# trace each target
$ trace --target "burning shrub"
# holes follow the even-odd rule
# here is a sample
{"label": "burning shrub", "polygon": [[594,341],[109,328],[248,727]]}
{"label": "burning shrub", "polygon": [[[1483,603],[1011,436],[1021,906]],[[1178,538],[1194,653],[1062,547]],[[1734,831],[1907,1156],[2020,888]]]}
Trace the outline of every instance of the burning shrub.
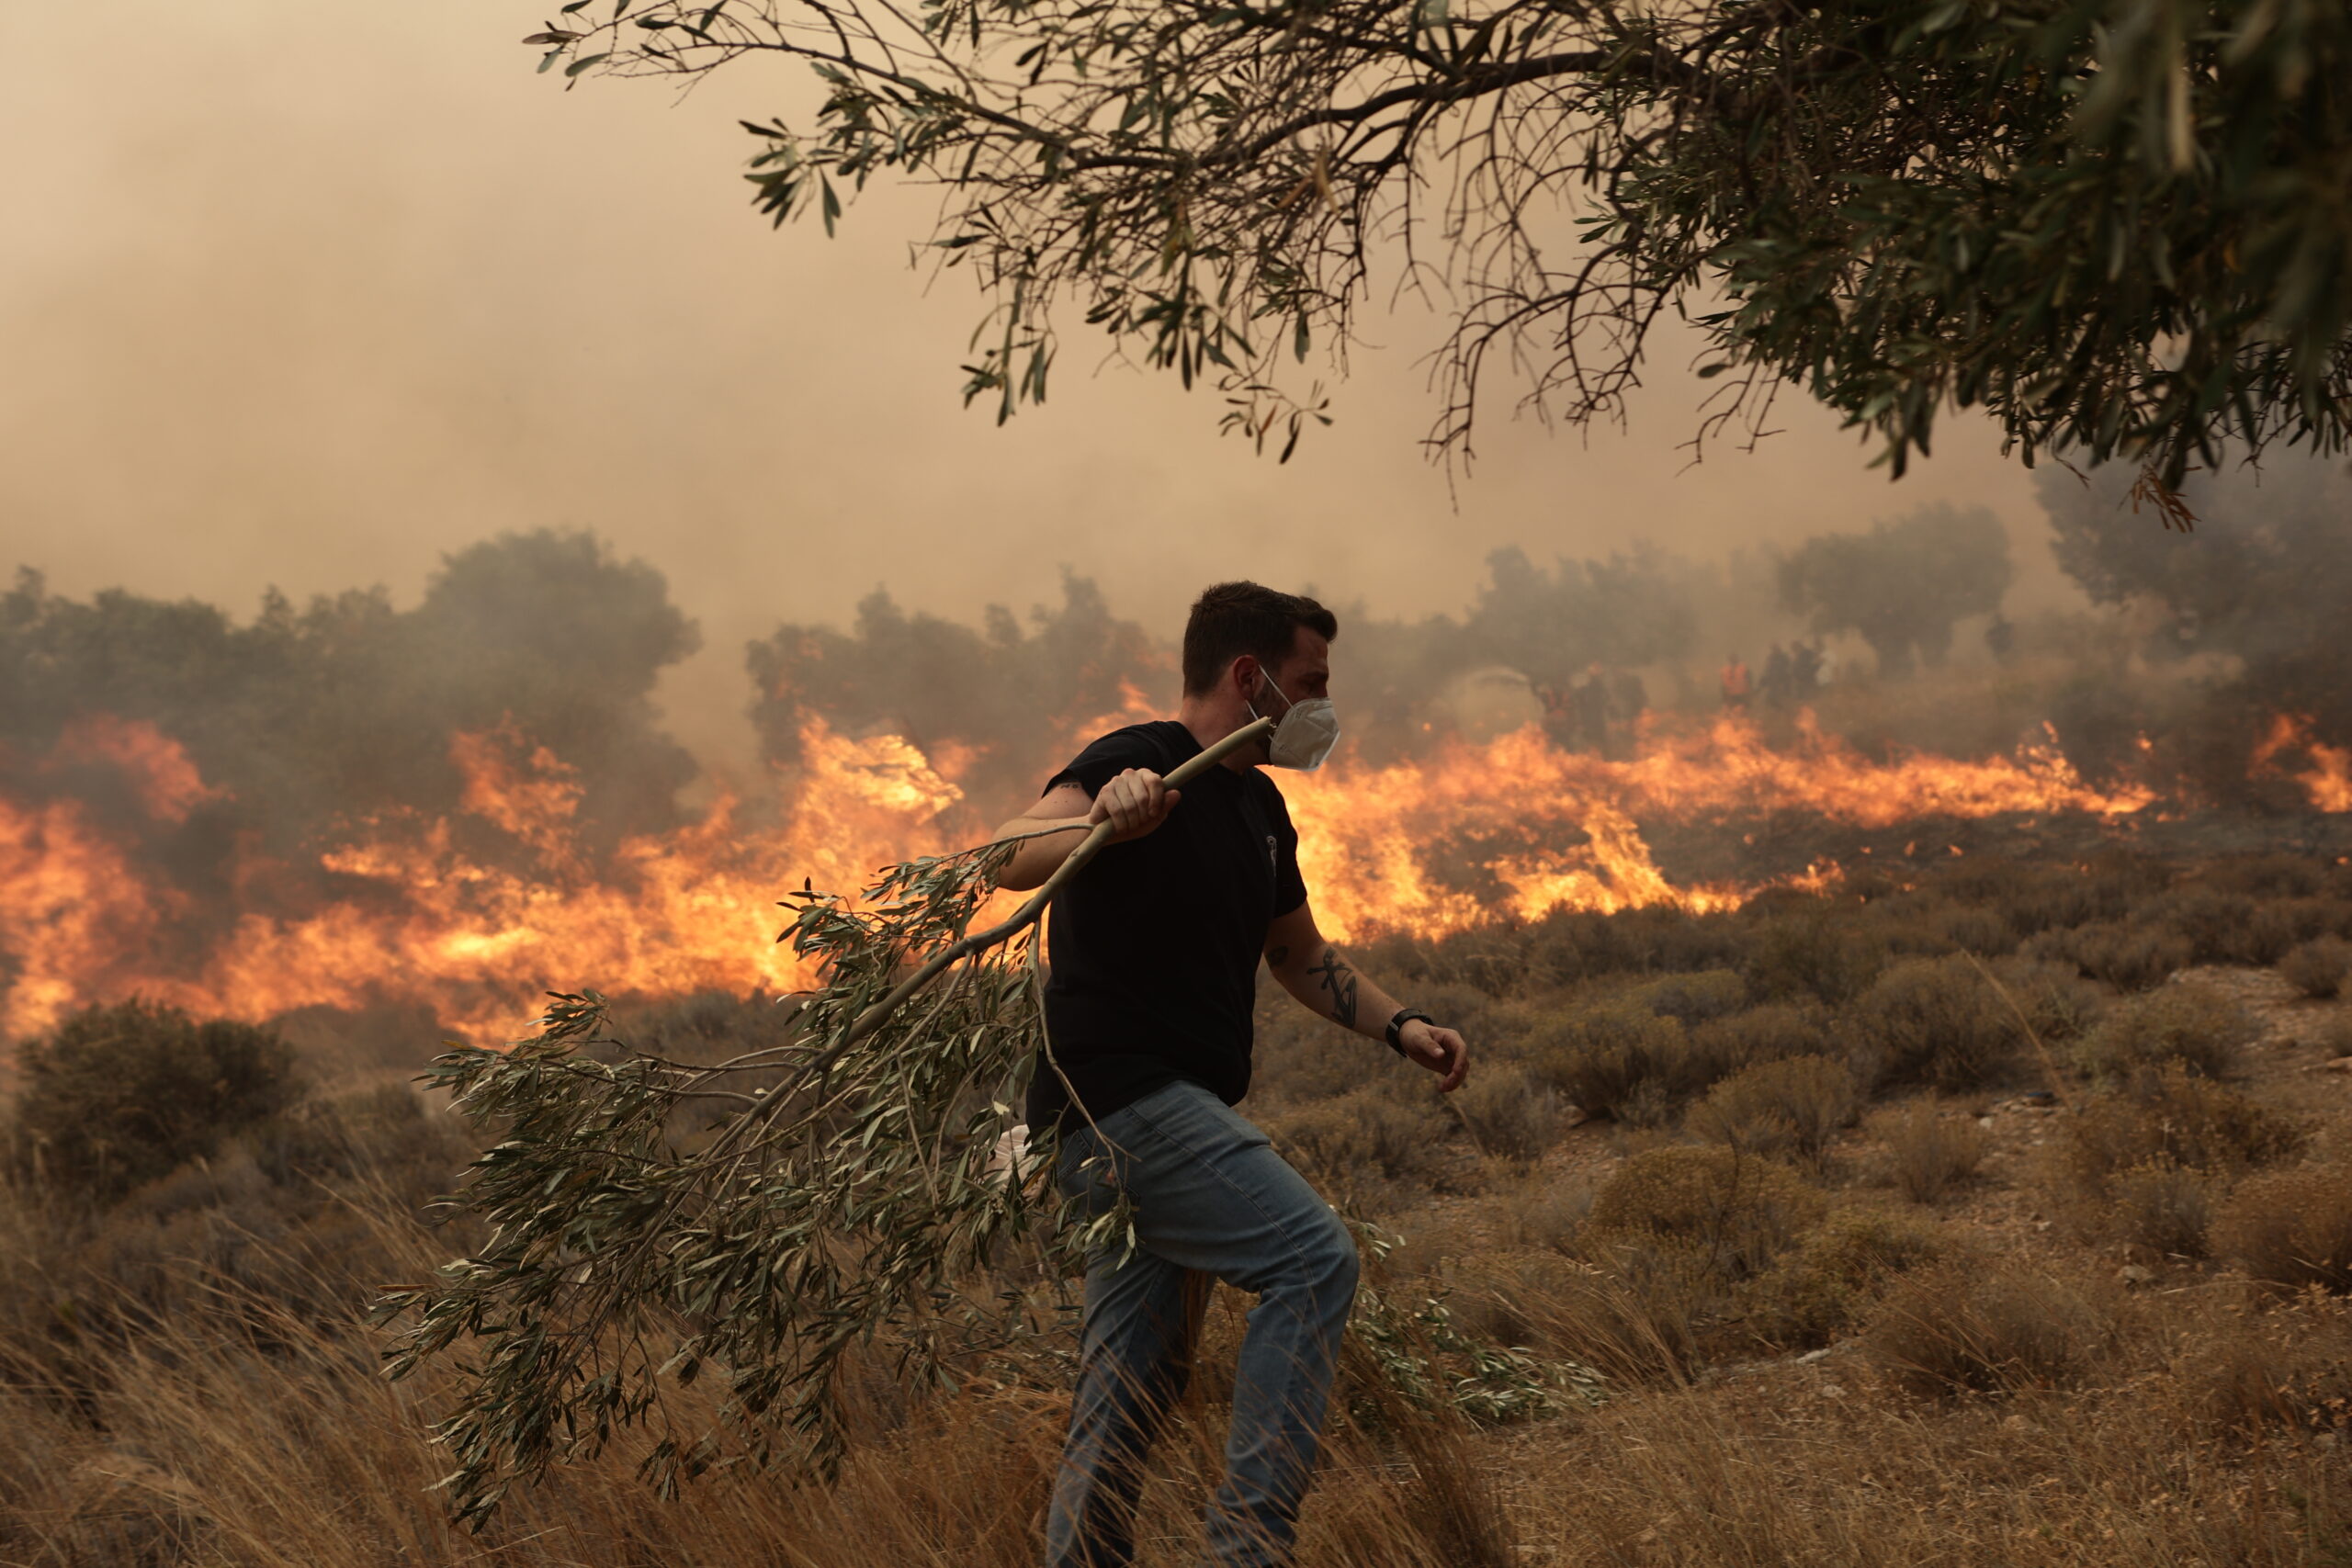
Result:
{"label": "burning shrub", "polygon": [[2288,952],[2278,964],[2281,975],[2308,997],[2324,998],[2338,996],[2347,974],[2352,974],[2352,944],[2331,935],[2304,942]]}
{"label": "burning shrub", "polygon": [[1724,1283],[1750,1278],[1769,1267],[1821,1217],[1823,1197],[1793,1169],[1723,1146],[1669,1145],[1634,1156],[1598,1192],[1585,1233],[1586,1243],[1605,1255],[1633,1251],[1668,1255]]}
{"label": "burning shrub", "polygon": [[1500,1066],[1474,1076],[1456,1091],[1453,1101],[1482,1153],[1522,1163],[1532,1163],[1556,1143],[1565,1128],[1565,1110],[1556,1092],[1517,1066]]}
{"label": "burning shrub", "polygon": [[2177,1062],[2209,1077],[2225,1077],[2235,1070],[2244,1049],[2260,1035],[2259,1022],[2233,998],[2211,985],[2184,982],[2133,998],[2109,1013],[2076,1047],[2077,1062],[2095,1079],[2113,1082]]}
{"label": "burning shrub", "polygon": [[227,1020],[196,1021],[182,1010],[137,1000],[79,1011],[18,1054],[22,1082],[15,1125],[20,1157],[41,1179],[108,1201],[190,1160],[213,1153],[226,1135],[285,1109],[298,1099],[291,1048],[273,1031]]}
{"label": "burning shrub", "polygon": [[1690,1112],[1685,1127],[1693,1135],[1753,1155],[1775,1157],[1792,1155],[1815,1158],[1838,1131],[1852,1123],[1860,1110],[1860,1097],[1852,1074],[1843,1063],[1818,1055],[1760,1062],[1718,1082]]}
{"label": "burning shrub", "polygon": [[1864,1337],[1872,1362],[1892,1385],[1916,1396],[1934,1398],[1970,1392],[2000,1393],[2032,1387],[2065,1386],[2077,1381],[2115,1341],[2116,1323],[2111,1304],[2040,1272],[2014,1267],[1994,1269],[1957,1262],[1913,1275],[1899,1283],[1870,1322]]}
{"label": "burning shrub", "polygon": [[1809,997],[1836,1007],[1865,992],[1877,978],[1886,961],[1883,946],[1868,934],[1816,913],[1767,919],[1758,927],[1740,968],[1752,992],[1761,1000],[1792,1000]]}
{"label": "burning shrub", "polygon": [[1877,1113],[1871,1120],[1869,1132],[1883,1144],[1886,1179],[1911,1201],[1933,1203],[1954,1188],[1973,1178],[1990,1148],[1990,1138],[1975,1117],[1962,1113],[1946,1116],[1931,1100],[1920,1100]]}
{"label": "burning shrub", "polygon": [[2335,1294],[2352,1294],[2352,1167],[2340,1164],[2303,1168],[2253,1177],[2243,1182],[2224,1207],[2215,1227],[2215,1250],[2259,1281],[2286,1290],[2315,1285]]}
{"label": "burning shrub", "polygon": [[2142,922],[2105,922],[2066,931],[2047,931],[2026,946],[2029,956],[2071,962],[2086,974],[2128,991],[2149,990],[2194,961],[2195,947],[2188,938],[2169,927]]}
{"label": "burning shrub", "polygon": [[2008,1066],[2019,1037],[2017,1021],[1971,962],[1957,957],[1907,960],[1884,973],[1846,1015],[1878,1083],[1918,1083],[1947,1090],[1969,1089],[1994,1080]]}
{"label": "burning shrub", "polygon": [[1933,1229],[1907,1217],[1862,1208],[1837,1212],[1805,1235],[1791,1254],[1754,1281],[1746,1300],[1753,1328],[1769,1343],[1789,1349],[1822,1345],[1850,1330],[1900,1276],[1940,1259],[1948,1248]]}
{"label": "burning shrub", "polygon": [[2104,1203],[2112,1199],[2112,1179],[2120,1173],[2156,1163],[2215,1173],[2231,1173],[2279,1161],[2300,1151],[2305,1140],[2301,1129],[2242,1095],[2174,1061],[2094,1099],[2067,1122],[2060,1156],[2078,1193],[2088,1202]]}

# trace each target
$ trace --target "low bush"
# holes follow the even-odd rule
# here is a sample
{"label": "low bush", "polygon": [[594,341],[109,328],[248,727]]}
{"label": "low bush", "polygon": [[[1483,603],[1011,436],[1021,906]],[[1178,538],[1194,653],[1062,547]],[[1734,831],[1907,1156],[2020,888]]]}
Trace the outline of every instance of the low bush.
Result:
{"label": "low bush", "polygon": [[1823,1196],[1791,1168],[1721,1146],[1668,1145],[1649,1150],[1631,1157],[1597,1194],[1584,1236],[1599,1260],[1623,1264],[1628,1252],[1670,1255],[1710,1278],[1729,1283],[1750,1277],[1770,1266],[1822,1214]]}
{"label": "low bush", "polygon": [[2214,1250],[2259,1282],[2286,1290],[2315,1285],[2334,1294],[2352,1294],[2352,1167],[2337,1164],[2304,1167],[2251,1177],[2242,1182],[2223,1207],[2214,1227]]}
{"label": "low bush", "polygon": [[1933,1228],[1907,1217],[1863,1208],[1836,1212],[1804,1236],[1792,1252],[1753,1281],[1744,1299],[1750,1325],[1758,1338],[1780,1348],[1803,1348],[1826,1344],[1855,1328],[1896,1279],[1941,1258],[1949,1249]]}
{"label": "low bush", "polygon": [[2169,927],[2146,923],[2105,922],[2067,930],[2047,931],[2025,945],[2029,956],[2074,964],[2084,973],[2125,991],[2143,991],[2157,986],[2194,961],[2194,947],[2189,939]]}
{"label": "low bush", "polygon": [[1443,1124],[1434,1111],[1368,1090],[1317,1101],[1277,1121],[1270,1129],[1284,1152],[1311,1172],[1351,1192],[1367,1178],[1393,1180],[1427,1173],[1433,1166]]}
{"label": "low bush", "polygon": [[2302,855],[2267,854],[2235,858],[2214,863],[2205,867],[2200,879],[2205,886],[2225,894],[2234,893],[2266,900],[2311,897],[2325,890],[2326,864]]}
{"label": "low bush", "polygon": [[1757,926],[1739,965],[1751,993],[1761,1001],[1787,1001],[1811,998],[1833,1006],[1842,1005],[1867,990],[1886,964],[1884,943],[1849,923],[1838,921],[1818,911],[1765,919]]}
{"label": "low bush", "polygon": [[1525,1164],[1537,1160],[1557,1142],[1566,1127],[1566,1109],[1557,1092],[1520,1066],[1505,1064],[1475,1073],[1453,1095],[1452,1102],[1467,1126],[1480,1153]]}
{"label": "low bush", "polygon": [[1882,975],[1845,1014],[1861,1057],[1878,1084],[1920,1084],[1950,1092],[1976,1088],[1996,1079],[2009,1068],[2022,1035],[2016,1018],[1969,958],[1955,957],[1905,960]]}
{"label": "low bush", "polygon": [[1687,1025],[1724,1017],[1744,1009],[1750,999],[1746,983],[1737,973],[1726,967],[1666,976],[1639,987],[1631,997],[1657,1015],[1677,1018]]}
{"label": "low bush", "polygon": [[2266,965],[2277,963],[2293,942],[2292,927],[2274,905],[2245,894],[2229,892],[2207,886],[2179,889],[2154,901],[2144,913],[2151,921],[2170,926],[2188,940],[2196,963]]}
{"label": "low bush", "polygon": [[1658,1016],[1634,1001],[1621,999],[1566,1008],[1540,1021],[1528,1041],[1527,1058],[1530,1069],[1584,1111],[1639,1126],[1662,1123],[1680,1102],[1713,1081],[1703,1063],[1694,1057],[1684,1024],[1678,1018]]}
{"label": "low bush", "polygon": [[180,1009],[135,1000],[78,1012],[19,1052],[20,1084],[14,1131],[20,1163],[36,1179],[101,1201],[110,1201],[186,1162],[213,1154],[227,1135],[293,1105],[300,1094],[291,1049],[274,1031],[228,1020],[198,1021]]}
{"label": "low bush", "polygon": [[1702,1140],[1768,1157],[1816,1157],[1838,1131],[1854,1123],[1861,1100],[1851,1071],[1841,1062],[1818,1055],[1760,1062],[1716,1083],[1686,1119],[1686,1131]]}
{"label": "low bush", "polygon": [[2217,1179],[2212,1173],[2158,1157],[2113,1174],[2107,1182],[2108,1199],[2087,1227],[2095,1239],[2120,1244],[2136,1254],[2160,1258],[2200,1259],[2209,1255]]}
{"label": "low bush", "polygon": [[1702,971],[1731,964],[1744,943],[1739,917],[1726,914],[1701,916],[1662,906],[1610,913],[1555,909],[1528,930],[1526,942],[1527,964],[1535,975],[1558,985],[1618,974]]}
{"label": "low bush", "polygon": [[2120,1173],[2156,1163],[2216,1174],[2229,1174],[2278,1162],[2301,1151],[2305,1138],[2299,1127],[2237,1092],[2174,1062],[2093,1099],[2065,1122],[2059,1156],[2080,1199],[2101,1205],[2112,1200],[2112,1179]]}
{"label": "low bush", "polygon": [[1883,1144],[1885,1179],[1906,1198],[1917,1203],[1932,1203],[1973,1178],[1990,1148],[1990,1138],[1976,1118],[1962,1111],[1946,1114],[1932,1100],[1921,1100],[1882,1111],[1871,1118],[1870,1134]]}
{"label": "low bush", "polygon": [[2211,1078],[2234,1073],[2245,1048],[2259,1037],[2260,1026],[2252,1014],[2232,996],[2211,985],[2191,982],[2169,985],[2134,998],[2113,1010],[2076,1044],[2076,1064],[2096,1080],[2109,1082],[2145,1073],[2175,1061]]}
{"label": "low bush", "polygon": [[1691,1050],[1696,1059],[1727,1074],[1758,1064],[1796,1056],[1826,1054],[1829,1040],[1819,1008],[1772,1002],[1697,1024],[1688,1032]]}
{"label": "low bush", "polygon": [[1938,1398],[1968,1393],[2002,1393],[2029,1388],[2069,1386],[2080,1381],[2116,1342],[2116,1314],[2109,1303],[2043,1273],[2013,1266],[1990,1268],[1956,1262],[1913,1274],[1898,1283],[1869,1321],[1864,1338],[1871,1361],[1892,1386],[1917,1397]]}
{"label": "low bush", "polygon": [[2013,955],[1990,965],[1996,979],[2044,1046],[2073,1041],[2089,1031],[2106,1014],[2107,1003],[2098,987],[2084,979],[2077,965]]}
{"label": "low bush", "polygon": [[2348,974],[2352,976],[2352,943],[2335,936],[2324,936],[2304,942],[2290,950],[2278,962],[2279,974],[2305,995],[2318,999],[2337,997]]}

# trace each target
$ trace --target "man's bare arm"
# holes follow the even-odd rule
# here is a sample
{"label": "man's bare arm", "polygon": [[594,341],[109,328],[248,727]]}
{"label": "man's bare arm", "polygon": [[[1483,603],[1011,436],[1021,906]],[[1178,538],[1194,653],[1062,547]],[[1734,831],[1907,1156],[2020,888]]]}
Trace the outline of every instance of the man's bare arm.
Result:
{"label": "man's bare arm", "polygon": [[998,882],[1001,888],[1023,892],[1039,886],[1057,869],[1091,827],[1107,820],[1114,825],[1114,844],[1139,838],[1158,828],[1181,799],[1181,791],[1169,791],[1157,773],[1133,768],[1114,777],[1092,798],[1076,783],[1065,783],[1047,792],[1029,812],[1001,826],[992,841],[1032,834],[1018,850]]}
{"label": "man's bare arm", "polygon": [[[1323,938],[1307,904],[1272,923],[1264,953],[1270,971],[1290,994],[1312,1010],[1356,1032],[1385,1042],[1387,1025],[1402,1006],[1369,977],[1361,974],[1340,948]],[[1466,1076],[1466,1043],[1455,1031],[1417,1020],[1407,1022],[1398,1035],[1408,1059],[1442,1076],[1438,1089],[1450,1093]]]}

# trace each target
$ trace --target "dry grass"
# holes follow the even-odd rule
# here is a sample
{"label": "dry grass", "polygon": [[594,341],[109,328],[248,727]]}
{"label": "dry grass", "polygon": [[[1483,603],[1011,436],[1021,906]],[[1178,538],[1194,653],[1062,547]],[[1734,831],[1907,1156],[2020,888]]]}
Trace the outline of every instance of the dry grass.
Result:
{"label": "dry grass", "polygon": [[[1355,1366],[1300,1533],[1303,1568],[1703,1568],[1943,1562],[2304,1568],[2352,1560],[2352,1488],[2337,1442],[2352,1418],[2352,1210],[2345,1128],[2321,1119],[2335,1076],[2287,1078],[2279,1052],[2233,1054],[2240,1024],[2186,985],[2132,1000],[2080,976],[2145,985],[2193,951],[2343,934],[2337,869],[2287,858],[2220,868],[2177,899],[2144,864],[1954,865],[1944,880],[1837,905],[1770,900],[1734,916],[1564,917],[1456,943],[1397,948],[1450,1022],[1476,1019],[1482,1066],[1453,1114],[1351,1042],[1272,1023],[1263,1036],[1262,1115],[1339,1196],[1408,1232],[1394,1288],[1443,1290],[1460,1325],[1604,1371],[1615,1397],[1600,1411],[1488,1431],[1396,1403]],[[1050,1357],[927,1404],[876,1394],[844,1476],[831,1488],[722,1476],[668,1504],[639,1487],[618,1451],[520,1495],[484,1536],[452,1534],[428,1486],[448,1465],[424,1439],[446,1385],[385,1385],[353,1311],[371,1282],[414,1274],[464,1244],[410,1217],[460,1156],[453,1128],[401,1089],[310,1102],[248,1126],[212,1153],[101,1210],[28,1188],[0,1192],[0,1564],[53,1568],[396,1568],[499,1562],[536,1568],[849,1568],[1035,1564],[1065,1406]],[[1218,1465],[1237,1301],[1216,1310],[1195,1394],[1156,1458],[1144,1503],[1142,1568],[1190,1567]],[[1982,953],[2063,1061],[2097,1066],[2097,1086],[2065,1078],[2060,1111],[1978,1113],[2012,1088],[2045,1086],[2009,1015],[1955,947]],[[1884,1107],[1845,1134],[1858,1067],[1945,1097]],[[737,1027],[717,1003],[692,1003],[654,1020],[684,1033]],[[1622,1124],[1565,1134],[1558,1105],[1585,1092]],[[2335,1040],[2345,1009],[2294,1002],[2302,1039]],[[2245,898],[2271,913],[2251,937],[2229,933]],[[2114,1275],[2124,1258],[2165,1268],[2135,1292]],[[1881,1174],[1929,1211],[1871,1191]],[[2007,931],[2044,956],[1999,956]]]}

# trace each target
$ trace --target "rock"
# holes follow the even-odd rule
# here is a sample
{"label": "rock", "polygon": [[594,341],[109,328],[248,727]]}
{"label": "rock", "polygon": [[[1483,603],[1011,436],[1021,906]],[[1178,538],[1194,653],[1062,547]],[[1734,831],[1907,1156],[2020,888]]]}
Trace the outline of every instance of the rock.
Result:
{"label": "rock", "polygon": [[2157,1277],[2155,1271],[2143,1265],[2131,1263],[2123,1265],[2118,1273],[2117,1279],[2127,1287],[2137,1288],[2153,1282]]}
{"label": "rock", "polygon": [[2312,1066],[2306,1071],[2352,1073],[2352,1056],[2343,1056]]}
{"label": "rock", "polygon": [[1589,1118],[1589,1114],[1579,1107],[1569,1104],[1564,1107],[1562,1112],[1562,1123],[1564,1127],[1571,1128],[1584,1124]]}

